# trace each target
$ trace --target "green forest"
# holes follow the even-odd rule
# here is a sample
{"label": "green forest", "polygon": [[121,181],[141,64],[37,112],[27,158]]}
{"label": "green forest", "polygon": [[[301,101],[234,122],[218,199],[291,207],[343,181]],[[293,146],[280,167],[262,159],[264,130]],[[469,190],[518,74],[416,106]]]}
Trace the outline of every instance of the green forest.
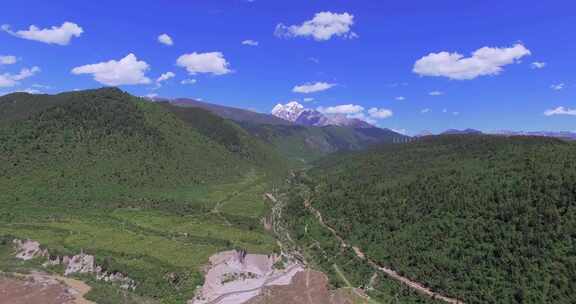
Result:
{"label": "green forest", "polygon": [[[573,290],[576,273],[576,156],[576,145],[556,139],[529,137],[502,137],[479,135],[448,135],[422,138],[412,143],[380,146],[363,152],[338,154],[319,161],[313,169],[299,177],[297,183],[306,190],[293,191],[288,209],[293,232],[302,244],[310,243],[310,214],[301,207],[304,199],[323,214],[326,223],[379,264],[389,266],[405,276],[423,283],[434,290],[469,303],[576,303],[576,296]],[[343,256],[339,248],[324,247],[324,254],[334,260]],[[358,266],[346,271],[366,279],[370,274],[366,268]],[[315,238],[329,240],[332,236],[324,230],[324,236],[317,232]]]}

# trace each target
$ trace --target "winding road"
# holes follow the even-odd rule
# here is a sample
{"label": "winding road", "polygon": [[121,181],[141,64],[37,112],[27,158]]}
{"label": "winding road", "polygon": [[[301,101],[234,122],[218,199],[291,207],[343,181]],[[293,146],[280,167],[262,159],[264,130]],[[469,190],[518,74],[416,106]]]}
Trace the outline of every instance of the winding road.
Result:
{"label": "winding road", "polygon": [[311,205],[309,200],[305,200],[304,205],[316,218],[321,225],[330,231],[343,247],[352,247],[357,257],[368,262],[369,265],[378,270],[384,273],[389,277],[403,284],[419,293],[434,299],[443,301],[450,304],[464,304],[464,302],[457,299],[448,297],[433,291],[422,284],[400,275],[395,271],[390,268],[382,266],[377,263],[368,257],[366,255],[360,248],[351,246],[339,235],[337,231],[325,223],[321,213]]}

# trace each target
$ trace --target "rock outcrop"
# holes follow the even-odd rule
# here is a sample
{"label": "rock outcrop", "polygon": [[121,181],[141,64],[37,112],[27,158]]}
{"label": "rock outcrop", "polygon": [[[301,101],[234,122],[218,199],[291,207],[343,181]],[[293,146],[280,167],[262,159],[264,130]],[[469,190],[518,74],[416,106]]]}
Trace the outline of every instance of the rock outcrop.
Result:
{"label": "rock outcrop", "polygon": [[42,249],[39,242],[28,240],[23,241],[19,240],[14,240],[13,242],[17,250],[16,258],[23,260],[30,260],[37,257],[45,257],[49,255],[46,249]]}
{"label": "rock outcrop", "polygon": [[36,258],[46,258],[47,260],[42,265],[46,267],[61,265],[65,266],[64,276],[76,274],[94,274],[97,280],[118,283],[122,289],[133,290],[136,288],[136,282],[128,277],[127,275],[117,271],[109,271],[105,269],[100,265],[97,265],[95,256],[87,254],[83,252],[77,255],[71,256],[64,256],[50,255],[47,249],[42,249],[39,242],[31,240],[20,240],[16,239],[13,241],[16,252],[16,258],[23,260],[30,260]]}

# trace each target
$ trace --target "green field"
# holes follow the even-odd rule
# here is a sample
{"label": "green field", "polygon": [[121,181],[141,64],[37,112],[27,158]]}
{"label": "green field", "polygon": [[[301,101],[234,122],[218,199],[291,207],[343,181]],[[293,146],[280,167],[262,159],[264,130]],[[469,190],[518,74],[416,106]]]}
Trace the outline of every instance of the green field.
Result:
{"label": "green field", "polygon": [[[163,207],[159,210],[152,207],[130,207],[105,210],[95,208],[91,210],[39,209],[33,204],[27,206],[24,202],[18,205],[0,204],[0,214],[11,214],[12,220],[7,220],[5,216],[0,222],[0,235],[9,235],[17,238],[38,240],[53,253],[70,254],[77,253],[81,250],[96,256],[98,260],[109,265],[115,270],[127,273],[138,282],[137,294],[167,303],[180,303],[192,297],[195,287],[202,283],[200,268],[207,263],[209,257],[219,251],[240,248],[259,253],[270,253],[277,250],[274,238],[262,229],[259,220],[267,211],[268,207],[262,197],[262,190],[265,186],[263,177],[250,172],[240,182],[202,187],[189,192],[182,191],[166,194],[165,199],[172,199],[174,204],[186,204],[187,200],[193,200],[198,207],[192,214],[178,214]],[[183,279],[176,285],[167,282],[164,276],[172,271]],[[112,288],[98,283],[91,296],[97,296],[100,288]],[[103,298],[97,297],[98,303],[110,303]],[[2,252],[6,255],[8,251],[5,247]]]}

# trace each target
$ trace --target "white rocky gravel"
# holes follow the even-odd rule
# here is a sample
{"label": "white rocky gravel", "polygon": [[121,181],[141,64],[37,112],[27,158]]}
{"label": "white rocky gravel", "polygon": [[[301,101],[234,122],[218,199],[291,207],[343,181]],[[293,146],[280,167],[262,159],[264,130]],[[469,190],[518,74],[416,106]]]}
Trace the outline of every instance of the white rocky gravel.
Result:
{"label": "white rocky gravel", "polygon": [[[295,262],[282,262],[282,257],[277,255],[247,254],[245,251],[225,251],[212,256],[205,277],[205,283],[197,293],[196,297],[188,302],[190,304],[239,304],[244,303],[259,295],[264,287],[278,285],[289,285],[296,273],[304,270],[303,266]],[[283,263],[282,270],[273,266],[277,263]]]}

